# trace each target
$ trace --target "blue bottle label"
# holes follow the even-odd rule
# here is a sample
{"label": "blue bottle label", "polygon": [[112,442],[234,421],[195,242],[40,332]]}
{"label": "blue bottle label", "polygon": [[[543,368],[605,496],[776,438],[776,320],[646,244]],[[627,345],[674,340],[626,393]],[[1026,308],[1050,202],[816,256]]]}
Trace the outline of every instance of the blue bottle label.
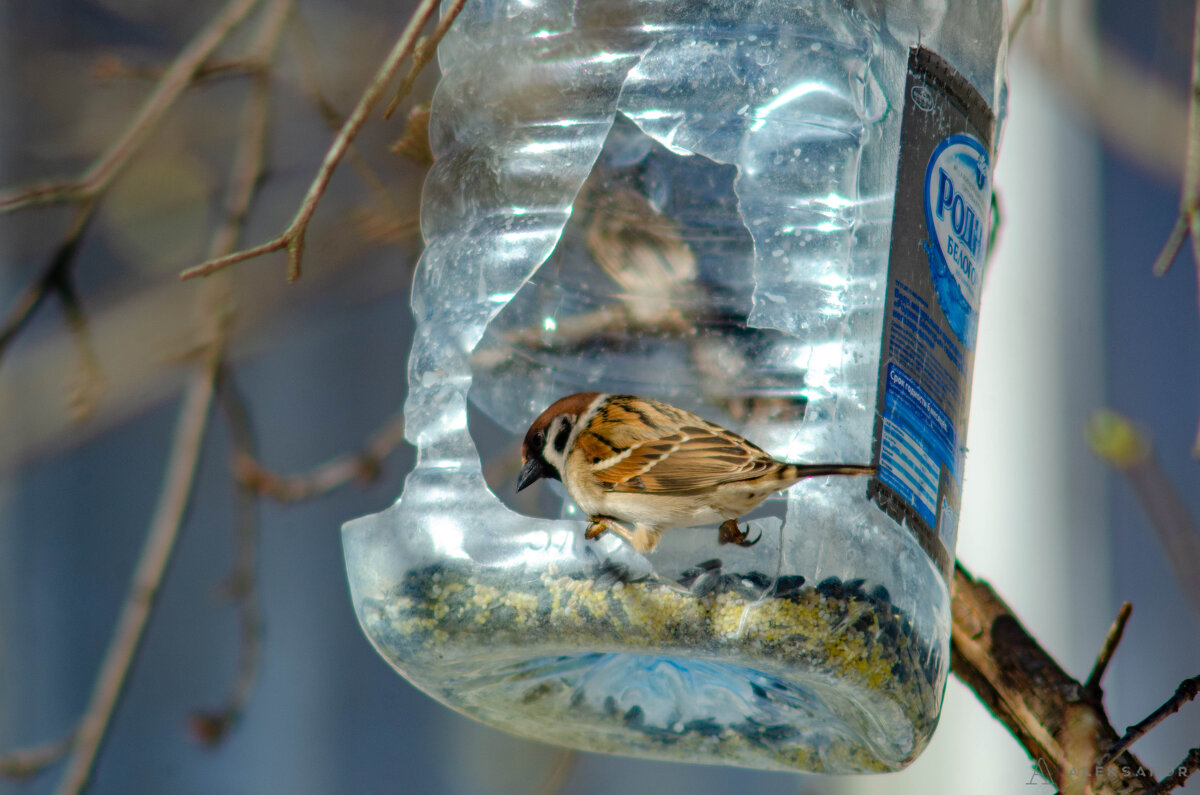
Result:
{"label": "blue bottle label", "polygon": [[960,498],[967,417],[980,296],[990,233],[992,184],[991,169],[995,116],[978,92],[942,58],[925,48],[912,48],[909,60],[892,231],[873,450],[878,471],[868,491],[883,510],[908,527],[948,580],[952,570]]}

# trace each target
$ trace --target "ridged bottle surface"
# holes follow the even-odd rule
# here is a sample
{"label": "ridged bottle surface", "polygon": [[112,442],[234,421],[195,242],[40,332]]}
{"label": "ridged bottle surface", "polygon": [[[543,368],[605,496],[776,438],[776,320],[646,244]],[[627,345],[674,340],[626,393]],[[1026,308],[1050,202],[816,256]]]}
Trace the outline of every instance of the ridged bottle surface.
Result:
{"label": "ridged bottle surface", "polygon": [[935,727],[948,667],[949,600],[945,579],[911,535],[866,497],[865,478],[821,478],[799,483],[749,521],[763,539],[754,548],[717,547],[715,528],[668,530],[659,549],[643,558],[612,537],[587,542],[570,500],[542,484],[525,503],[513,496],[520,437],[532,419],[557,398],[580,391],[640,394],[666,400],[734,429],[783,460],[870,462],[893,210],[896,197],[897,154],[909,47],[921,43],[952,63],[994,108],[1003,108],[1004,24],[1002,2],[592,2],[471,0],[442,43],[430,135],[436,159],[425,186],[421,223],[427,244],[412,292],[417,331],[409,364],[408,435],[419,460],[396,507],[346,525],[345,546],[356,610],[371,641],[410,680],[454,708],[514,733],[591,750],[688,761],[835,772],[896,769],[917,756]]}

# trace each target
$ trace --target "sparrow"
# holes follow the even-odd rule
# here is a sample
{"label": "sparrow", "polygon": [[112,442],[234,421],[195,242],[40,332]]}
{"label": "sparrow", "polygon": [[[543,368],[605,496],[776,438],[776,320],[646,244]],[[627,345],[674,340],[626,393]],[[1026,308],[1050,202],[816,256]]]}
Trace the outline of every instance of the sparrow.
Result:
{"label": "sparrow", "polygon": [[578,393],[557,400],[530,425],[522,444],[522,466],[517,485],[518,492],[542,478],[560,479],[575,504],[590,518],[586,538],[593,539],[612,529],[641,553],[653,551],[665,529],[721,522],[718,542],[750,546],[758,542],[738,527],[736,520],[762,503],[767,497],[809,476],[874,474],[875,466],[852,464],[795,464],[778,460],[738,434],[687,411],[656,400],[629,395]]}

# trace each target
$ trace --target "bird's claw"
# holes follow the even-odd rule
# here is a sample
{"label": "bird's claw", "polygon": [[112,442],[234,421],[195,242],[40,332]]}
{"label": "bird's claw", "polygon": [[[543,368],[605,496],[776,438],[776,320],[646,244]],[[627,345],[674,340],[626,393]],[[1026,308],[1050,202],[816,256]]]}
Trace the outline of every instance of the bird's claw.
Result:
{"label": "bird's claw", "polygon": [[607,522],[601,519],[592,518],[585,533],[586,540],[595,540],[605,533],[609,528]]}
{"label": "bird's claw", "polygon": [[749,540],[747,531],[741,530],[738,526],[736,519],[730,519],[721,524],[719,535],[719,544],[725,544],[732,543],[744,547],[749,547],[755,545],[761,540],[762,536],[761,532],[754,540]]}

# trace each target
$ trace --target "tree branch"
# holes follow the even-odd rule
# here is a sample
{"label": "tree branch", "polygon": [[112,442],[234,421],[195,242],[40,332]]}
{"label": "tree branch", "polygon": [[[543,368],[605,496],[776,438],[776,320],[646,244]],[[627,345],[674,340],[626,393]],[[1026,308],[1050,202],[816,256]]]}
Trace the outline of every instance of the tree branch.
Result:
{"label": "tree branch", "polygon": [[[345,117],[324,93],[321,87],[320,66],[309,28],[299,13],[293,16],[296,33],[294,40],[297,46],[297,59],[300,69],[300,77],[303,89],[313,103],[318,113],[335,135],[345,122]],[[389,219],[398,218],[401,214],[386,184],[368,164],[352,143],[347,149],[345,157],[351,167],[380,205],[380,213],[387,217],[389,226],[398,223]],[[368,228],[365,233],[372,234]]]}
{"label": "tree branch", "polygon": [[1103,676],[1122,637],[1127,622],[1131,614],[1132,606],[1130,602],[1123,602],[1118,614],[1105,637],[1093,668],[1084,685],[1085,688],[1098,702],[1102,696],[1101,683]]}
{"label": "tree branch", "polygon": [[[239,657],[236,676],[224,705],[218,710],[198,710],[191,716],[190,725],[194,736],[206,745],[212,746],[224,739],[243,713],[252,693],[257,676],[261,651],[262,620],[257,587],[256,567],[258,528],[258,496],[239,483],[235,483],[236,490],[235,549],[233,570],[228,583],[228,592],[240,608],[239,635]],[[221,409],[226,417],[235,449],[253,452],[257,447],[246,404],[228,367],[223,367],[218,378],[217,395]]]}
{"label": "tree branch", "polygon": [[413,50],[413,60],[408,73],[403,79],[384,112],[384,118],[390,118],[400,103],[410,92],[417,77],[427,64],[431,62],[442,39],[451,26],[464,4],[464,0],[456,0],[446,10],[433,30],[429,35],[418,40]]}
{"label": "tree branch", "polygon": [[1110,409],[1094,413],[1087,428],[1088,441],[1095,454],[1123,475],[1132,487],[1163,547],[1175,577],[1196,614],[1200,617],[1200,531],[1179,494],[1163,471],[1148,437],[1127,418]]}
{"label": "tree branch", "polygon": [[260,0],[231,0],[217,17],[179,54],[117,140],[78,179],[46,183],[0,194],[0,214],[30,206],[86,200],[102,193],[121,170],[148,139],[168,111],[191,82],[203,63]]}
{"label": "tree branch", "polygon": [[[202,363],[195,373],[182,405],[164,485],[126,600],[97,677],[89,703],[69,743],[44,745],[32,762],[48,764],[69,747],[69,755],[58,793],[76,793],[86,786],[116,706],[121,695],[172,554],[189,501],[213,399],[231,313],[228,292],[215,282],[198,297],[206,311],[202,320]],[[210,250],[216,255],[235,245],[262,171],[269,94],[268,73],[256,70],[234,159],[223,221],[213,235]],[[272,57],[292,0],[273,0],[253,49],[266,61]],[[84,206],[89,209],[95,204],[89,199]],[[173,65],[163,82],[177,69]]]}
{"label": "tree branch", "polygon": [[1191,748],[1185,758],[1173,771],[1170,775],[1163,779],[1157,787],[1149,795],[1159,795],[1183,786],[1188,778],[1200,768],[1200,748]]}
{"label": "tree branch", "polygon": [[[284,249],[288,251],[288,282],[299,278],[307,229],[310,221],[335,169],[406,58],[413,53],[419,33],[437,10],[438,0],[422,0],[409,23],[342,127],[326,155],[296,215],[286,229],[275,239],[257,247],[224,257],[212,259],[184,271],[180,278],[187,279],[209,275],[236,263],[270,252]],[[466,0],[456,0],[445,9],[445,16],[451,23]],[[411,81],[407,79],[401,87],[406,94],[411,87]]]}
{"label": "tree branch", "polygon": [[1200,675],[1183,681],[1177,688],[1173,696],[1141,722],[1128,728],[1125,734],[1109,748],[1097,764],[1106,764],[1143,736],[1151,729],[1176,712],[1187,702],[1195,698],[1200,691]]}
{"label": "tree branch", "polygon": [[1174,86],[1128,56],[1117,47],[1104,41],[1096,26],[1095,0],[1076,3],[1049,3],[1045,9],[1069,15],[1068,37],[1055,30],[1049,35],[1027,35],[1044,32],[1040,28],[1028,30],[1022,37],[1046,75],[1063,87],[1070,98],[1088,114],[1105,140],[1147,169],[1168,179],[1177,179],[1183,164],[1183,155],[1187,145],[1188,103],[1180,100]]}
{"label": "tree branch", "polygon": [[343,454],[301,475],[281,476],[262,466],[245,450],[236,450],[233,466],[235,476],[246,489],[282,502],[295,502],[323,495],[355,479],[367,480],[376,477],[385,458],[404,441],[404,414],[399,411],[374,432],[361,452]]}
{"label": "tree branch", "polygon": [[[165,68],[154,66],[142,66],[131,64],[116,56],[106,55],[97,58],[91,65],[89,72],[92,79],[99,81],[112,81],[123,79],[154,81],[161,80],[165,73]],[[265,64],[256,60],[245,58],[233,59],[210,59],[201,64],[196,70],[190,84],[195,85],[205,81],[234,78],[262,69]]]}
{"label": "tree branch", "polygon": [[[1098,698],[1064,671],[1029,634],[1010,609],[985,582],[974,578],[958,564],[953,579],[951,669],[1010,731],[1035,762],[1039,770],[1064,793],[1147,793],[1157,782],[1128,751],[1114,758],[1119,767],[1099,767],[1095,761],[1115,742],[1117,736]],[[1120,775],[1119,768],[1135,771],[1128,776]]]}
{"label": "tree branch", "polygon": [[0,757],[0,774],[15,779],[22,779],[35,775],[62,758],[71,745],[73,735],[69,734],[62,738],[26,748],[13,750]]}
{"label": "tree branch", "polygon": [[0,359],[8,346],[37,310],[48,294],[57,290],[58,286],[72,267],[79,250],[85,232],[94,213],[95,202],[86,202],[77,208],[75,217],[70,228],[38,275],[17,297],[0,323]]}
{"label": "tree branch", "polygon": [[[255,569],[257,538],[257,500],[248,490],[239,487],[235,496],[235,550],[233,571],[229,581],[229,593],[240,607],[240,652],[237,673],[229,695],[221,710],[195,710],[189,721],[193,735],[206,745],[214,745],[224,739],[240,717],[250,697],[257,677],[262,623],[259,606]],[[270,72],[265,68],[253,72],[251,89],[246,101],[237,148],[233,159],[223,221],[213,236],[210,249],[211,255],[222,255],[235,247],[264,170],[264,159],[269,117]],[[247,413],[228,366],[222,362],[217,373],[218,396],[236,445],[255,446]],[[293,11],[293,0],[272,0],[252,51],[255,60],[267,66],[273,62],[285,21]],[[232,298],[223,290],[221,305],[213,308],[217,319],[232,312]],[[223,279],[208,282],[210,288],[228,287]]]}
{"label": "tree branch", "polygon": [[565,748],[558,751],[548,768],[548,771],[545,778],[535,791],[536,795],[557,795],[562,791],[568,777],[577,759],[577,752],[572,749]]}
{"label": "tree branch", "polygon": [[1174,228],[1153,266],[1153,273],[1160,276],[1166,273],[1178,255],[1188,235],[1192,237],[1194,258],[1200,283],[1200,0],[1196,0],[1193,38],[1192,71],[1188,108],[1187,137],[1179,214]]}
{"label": "tree branch", "polygon": [[1009,25],[1009,30],[1008,32],[1010,45],[1016,38],[1024,23],[1031,15],[1033,10],[1034,0],[1024,0],[1012,15]]}
{"label": "tree branch", "polygon": [[216,367],[215,356],[210,356],[193,376],[182,405],[162,491],[124,606],[96,680],[88,706],[73,737],[65,773],[56,791],[61,794],[80,792],[89,780],[96,755],[105,736],[114,708],[127,680],[131,664],[139,648],[147,620],[156,600],[163,577],[170,561],[189,500],[212,402]]}
{"label": "tree branch", "polygon": [[91,341],[83,311],[74,286],[73,269],[86,232],[94,215],[96,201],[89,199],[78,204],[71,226],[38,275],[18,296],[0,323],[0,360],[7,350],[9,345],[24,328],[48,296],[52,294],[57,296],[62,306],[77,349],[82,370],[78,386],[71,399],[76,417],[86,416],[94,405],[96,396],[103,384],[103,378]]}

